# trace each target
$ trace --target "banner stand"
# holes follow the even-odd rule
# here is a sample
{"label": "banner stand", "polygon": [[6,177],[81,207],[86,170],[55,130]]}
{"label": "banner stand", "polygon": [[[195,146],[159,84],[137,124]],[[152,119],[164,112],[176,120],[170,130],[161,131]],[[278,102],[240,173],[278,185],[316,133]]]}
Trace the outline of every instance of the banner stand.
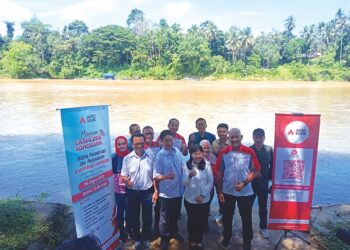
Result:
{"label": "banner stand", "polygon": [[293,237],[297,238],[301,240],[310,246],[311,242],[303,238],[297,234],[290,230],[283,230],[283,234],[276,245],[275,246],[274,250],[277,250],[280,244],[282,244],[282,243],[286,238],[287,240],[288,234],[288,233],[292,235],[288,237]]}

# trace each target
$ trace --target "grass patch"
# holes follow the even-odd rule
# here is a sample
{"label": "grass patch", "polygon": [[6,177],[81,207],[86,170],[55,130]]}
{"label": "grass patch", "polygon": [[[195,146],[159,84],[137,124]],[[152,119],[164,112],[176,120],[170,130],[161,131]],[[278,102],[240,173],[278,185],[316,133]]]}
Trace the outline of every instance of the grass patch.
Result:
{"label": "grass patch", "polygon": [[8,250],[13,249],[25,249],[27,245],[31,242],[35,240],[42,235],[48,232],[48,226],[42,223],[37,215],[31,210],[23,204],[21,200],[17,198],[9,199],[0,200],[0,226],[1,224],[0,233],[0,249]]}
{"label": "grass patch", "polygon": [[40,217],[35,210],[30,208],[32,204],[40,204],[40,206],[45,206],[44,200],[48,197],[41,195],[37,197],[37,201],[29,202],[24,201],[19,197],[4,199],[0,199],[0,250],[15,250],[27,249],[30,244],[34,244],[39,249],[55,249],[63,239],[67,237],[67,227],[69,211],[68,207],[63,205],[57,206],[53,209],[49,218],[44,219]]}
{"label": "grass patch", "polygon": [[337,238],[336,233],[337,229],[341,228],[350,229],[350,222],[338,223],[333,223],[330,221],[328,222],[323,224],[324,227],[330,231],[328,233],[324,233],[318,232],[318,242],[321,248],[326,249],[349,250],[350,250],[350,246],[344,243],[344,242]]}

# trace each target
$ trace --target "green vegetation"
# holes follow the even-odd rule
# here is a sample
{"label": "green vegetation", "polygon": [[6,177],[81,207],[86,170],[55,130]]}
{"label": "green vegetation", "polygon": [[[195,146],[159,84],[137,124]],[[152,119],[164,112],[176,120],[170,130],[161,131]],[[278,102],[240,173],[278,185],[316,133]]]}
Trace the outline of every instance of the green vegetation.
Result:
{"label": "green vegetation", "polygon": [[348,245],[339,239],[336,235],[337,230],[340,228],[350,229],[350,222],[348,221],[344,221],[344,223],[332,223],[330,220],[329,222],[324,224],[324,227],[330,231],[326,233],[318,233],[317,238],[317,240],[320,246],[320,248],[325,249],[329,249],[346,250],[350,249],[349,245]]}
{"label": "green vegetation", "polygon": [[[38,215],[35,210],[30,207],[31,202],[24,202],[19,196],[14,198],[6,199],[0,199],[0,249],[9,250],[16,249],[26,249],[30,244],[34,243],[41,249],[54,249],[63,239],[67,237],[66,233],[67,208],[63,206],[56,209],[52,214],[52,216],[45,220]],[[44,201],[47,196],[44,192],[37,197],[39,203]]]}
{"label": "green vegetation", "polygon": [[271,80],[301,80],[316,81],[321,80],[350,81],[350,15],[346,15],[343,10],[339,9],[332,20],[306,26],[299,36],[295,35],[295,19],[292,15],[285,20],[285,30],[281,32],[273,31],[254,36],[251,27],[241,28],[233,26],[227,31],[221,31],[212,21],[206,21],[185,31],[176,23],[169,25],[165,19],[161,19],[158,24],[151,25],[141,10],[133,9],[126,21],[127,26],[107,25],[90,31],[84,22],[77,20],[65,26],[61,32],[55,30],[49,25],[43,23],[35,17],[21,24],[23,31],[21,36],[14,38],[14,23],[6,20],[7,36],[0,36],[0,77],[25,79],[32,78],[70,79],[77,78],[100,78],[102,73],[109,72],[116,73],[118,78],[173,79],[181,79],[188,77],[214,79]]}

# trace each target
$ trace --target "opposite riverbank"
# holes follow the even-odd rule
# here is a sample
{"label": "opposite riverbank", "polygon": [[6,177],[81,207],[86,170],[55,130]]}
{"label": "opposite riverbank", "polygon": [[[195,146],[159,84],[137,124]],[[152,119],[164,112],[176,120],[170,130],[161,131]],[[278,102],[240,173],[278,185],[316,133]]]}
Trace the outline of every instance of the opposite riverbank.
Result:
{"label": "opposite riverbank", "polygon": [[[50,203],[15,200],[2,200],[0,203],[0,214],[5,215],[5,217],[0,216],[1,224],[4,225],[0,231],[0,249],[28,249],[32,250],[47,249],[53,249],[65,239],[72,239],[76,237],[73,212],[72,207],[57,203]],[[317,206],[312,209],[311,220],[311,230],[307,233],[296,232],[299,236],[311,242],[309,245],[294,237],[289,237],[282,242],[279,249],[348,249],[350,247],[335,237],[335,231],[339,227],[350,229],[350,204],[337,205]],[[282,231],[271,231],[271,237],[267,240],[262,237],[259,232],[258,219],[258,212],[256,206],[253,209],[253,217],[254,239],[252,243],[253,249],[273,249],[282,235]],[[210,225],[210,231],[204,235],[204,243],[205,249],[218,249],[221,241],[221,234],[222,226],[214,222],[213,219],[217,212],[215,207],[211,212]],[[231,245],[231,249],[242,249],[241,224],[237,209],[234,217],[233,236]],[[181,219],[179,220],[180,232],[186,239],[187,231],[186,227],[187,215],[183,208]],[[28,232],[21,232],[27,235],[26,242],[16,245],[6,245],[6,244],[24,239],[19,232],[13,232],[19,224]],[[188,248],[188,243],[179,244],[172,239],[170,249],[176,250]],[[158,239],[152,242],[151,249],[159,249],[160,240]],[[130,239],[122,249],[133,249],[133,243]],[[32,213],[33,218],[28,221],[28,211]],[[35,220],[37,225],[33,227],[29,227]],[[15,212],[15,215],[11,217],[10,214]],[[18,235],[9,235],[9,233],[16,234]]]}

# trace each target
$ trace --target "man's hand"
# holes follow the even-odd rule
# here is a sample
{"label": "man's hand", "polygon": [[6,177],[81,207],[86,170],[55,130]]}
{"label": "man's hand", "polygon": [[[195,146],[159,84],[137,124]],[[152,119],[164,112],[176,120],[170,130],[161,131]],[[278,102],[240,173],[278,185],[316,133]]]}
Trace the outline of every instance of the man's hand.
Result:
{"label": "man's hand", "polygon": [[130,178],[131,177],[129,177],[126,184],[127,184],[127,185],[130,189],[134,184],[133,180],[132,182]]}
{"label": "man's hand", "polygon": [[175,178],[175,174],[172,172],[171,172],[164,177],[167,179],[173,180]]}
{"label": "man's hand", "polygon": [[196,201],[199,203],[203,203],[204,197],[201,195],[200,195],[196,197]]}
{"label": "man's hand", "polygon": [[157,201],[159,197],[159,194],[156,190],[153,194],[152,199],[152,203],[154,203],[154,205]]}
{"label": "man's hand", "polygon": [[221,193],[223,192],[219,193],[219,198],[220,202],[224,203],[225,201],[225,199],[223,193]]}
{"label": "man's hand", "polygon": [[236,187],[236,191],[240,192],[245,186],[244,182],[238,182],[235,187]]}

